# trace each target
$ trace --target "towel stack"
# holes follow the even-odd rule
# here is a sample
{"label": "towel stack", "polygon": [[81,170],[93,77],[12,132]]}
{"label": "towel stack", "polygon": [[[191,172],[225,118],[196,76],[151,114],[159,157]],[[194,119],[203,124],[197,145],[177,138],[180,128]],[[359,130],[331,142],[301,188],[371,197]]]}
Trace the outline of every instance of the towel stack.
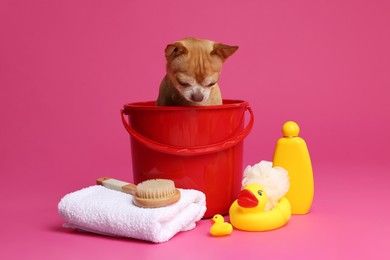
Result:
{"label": "towel stack", "polygon": [[65,221],[64,227],[74,228],[95,233],[112,236],[126,237],[149,241],[157,243],[166,242],[176,234],[182,231],[188,231],[195,228],[196,224],[203,216],[206,210],[206,205],[205,194],[196,190],[179,189],[181,193],[181,197],[178,202],[167,207],[155,208],[142,208],[135,206],[132,202],[132,195],[108,189],[102,186],[96,185],[69,194],[63,197],[58,205],[59,213]]}

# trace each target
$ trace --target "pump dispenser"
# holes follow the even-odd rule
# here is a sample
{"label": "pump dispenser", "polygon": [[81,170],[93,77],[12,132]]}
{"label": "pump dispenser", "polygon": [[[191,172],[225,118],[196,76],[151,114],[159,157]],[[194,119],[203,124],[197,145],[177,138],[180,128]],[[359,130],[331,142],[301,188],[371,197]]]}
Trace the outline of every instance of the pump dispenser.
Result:
{"label": "pump dispenser", "polygon": [[312,167],[309,152],[305,140],[298,136],[300,129],[297,123],[288,120],[283,126],[282,131],[284,136],[278,140],[275,148],[273,160],[273,167],[278,166],[283,168],[288,171],[290,182],[290,187],[285,197],[290,201],[292,214],[307,214],[311,207],[314,194],[314,184]]}

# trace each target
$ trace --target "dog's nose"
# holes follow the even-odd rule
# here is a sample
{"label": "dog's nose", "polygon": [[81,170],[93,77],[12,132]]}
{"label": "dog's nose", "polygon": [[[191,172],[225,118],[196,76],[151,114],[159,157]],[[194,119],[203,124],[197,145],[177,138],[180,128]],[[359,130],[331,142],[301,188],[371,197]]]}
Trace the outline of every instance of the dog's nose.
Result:
{"label": "dog's nose", "polygon": [[204,96],[203,94],[199,93],[193,93],[191,96],[191,100],[195,102],[201,102],[203,100]]}

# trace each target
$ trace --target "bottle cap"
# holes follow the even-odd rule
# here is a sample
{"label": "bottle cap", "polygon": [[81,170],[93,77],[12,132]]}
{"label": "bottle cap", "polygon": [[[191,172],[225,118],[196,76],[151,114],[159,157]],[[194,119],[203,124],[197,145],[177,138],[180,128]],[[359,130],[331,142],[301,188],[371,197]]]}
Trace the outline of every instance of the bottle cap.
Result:
{"label": "bottle cap", "polygon": [[292,121],[288,121],[283,125],[282,130],[284,137],[297,137],[299,133],[300,129],[297,123],[296,123]]}

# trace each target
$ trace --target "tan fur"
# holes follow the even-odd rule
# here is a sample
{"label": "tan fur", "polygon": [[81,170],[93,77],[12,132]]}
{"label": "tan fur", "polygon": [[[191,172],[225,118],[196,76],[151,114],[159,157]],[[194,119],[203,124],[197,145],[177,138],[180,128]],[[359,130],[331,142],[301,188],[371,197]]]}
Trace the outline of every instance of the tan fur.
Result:
{"label": "tan fur", "polygon": [[218,82],[223,62],[239,48],[236,46],[230,46],[211,41],[194,38],[186,38],[177,42],[167,45],[165,52],[167,63],[166,67],[167,73],[160,85],[159,95],[156,104],[163,106],[197,106],[218,105],[222,104],[222,98],[220,89],[217,82]]}

